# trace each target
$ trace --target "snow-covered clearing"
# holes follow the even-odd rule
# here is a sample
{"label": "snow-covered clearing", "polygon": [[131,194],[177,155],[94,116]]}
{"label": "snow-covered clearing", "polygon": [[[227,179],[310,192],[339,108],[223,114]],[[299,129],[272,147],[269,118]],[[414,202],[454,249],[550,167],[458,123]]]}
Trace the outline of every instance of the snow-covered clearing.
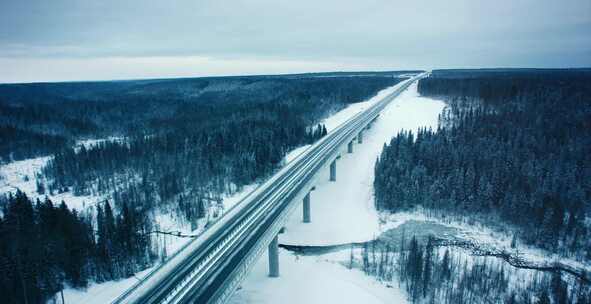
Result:
{"label": "snow-covered clearing", "polygon": [[[50,156],[40,157],[13,162],[0,166],[0,194],[13,193],[18,189],[23,192],[30,198],[34,199],[38,198],[42,200],[46,197],[50,198],[55,204],[59,204],[63,200],[69,208],[82,211],[98,202],[104,201],[109,198],[104,195],[91,195],[75,196],[71,191],[51,194],[47,193],[41,194],[37,193],[36,176],[52,157]],[[74,149],[78,150],[83,146],[88,149],[95,145],[106,142],[123,141],[124,137],[110,137],[103,139],[92,139],[80,140],[74,145]]]}
{"label": "snow-covered clearing", "polygon": [[35,197],[36,191],[36,186],[35,181],[36,175],[51,157],[39,157],[36,158],[12,162],[1,166],[0,169],[0,193],[14,192],[18,189]]}
{"label": "snow-covered clearing", "polygon": [[[303,224],[301,205],[296,209],[286,225],[286,232],[279,237],[280,243],[300,245],[316,245],[337,244],[370,240],[379,235],[386,227],[381,227],[378,212],[374,209],[373,193],[374,164],[385,143],[402,130],[415,130],[421,127],[437,127],[438,115],[445,106],[443,102],[418,96],[416,82],[384,109],[380,116],[370,129],[364,132],[363,143],[354,145],[354,154],[349,154],[343,151],[341,159],[337,163],[337,182],[329,182],[329,172],[324,172],[315,190],[311,194],[311,209],[312,223]],[[298,256],[281,249],[280,254],[281,278],[271,278],[267,276],[267,257],[266,253],[259,259],[252,272],[243,283],[242,288],[235,293],[231,303],[406,303],[404,293],[395,286],[389,287],[367,276],[357,270],[349,270],[341,264],[349,259],[349,250],[316,257]],[[388,88],[370,101],[353,105],[334,115],[324,122],[328,130],[332,130],[347,119],[343,113],[351,113],[346,117],[350,117],[391,92],[395,88]]]}
{"label": "snow-covered clearing", "polygon": [[63,200],[67,204],[69,208],[75,209],[80,211],[97,202],[103,201],[106,197],[98,196],[74,196],[72,192],[56,193],[50,195],[49,193],[43,194],[37,193],[36,176],[52,157],[47,156],[12,162],[0,167],[0,194],[6,194],[10,192],[14,193],[19,189],[33,199],[43,199],[48,196],[54,203],[58,204]]}
{"label": "snow-covered clearing", "polygon": [[80,211],[86,208],[106,199],[106,196],[75,196],[71,191],[60,193],[49,194],[48,192],[41,194],[37,193],[36,176],[52,157],[48,156],[35,158],[13,162],[0,166],[0,194],[14,193],[18,190],[22,191],[30,198],[34,199],[38,198],[42,201],[46,197],[50,198],[56,205],[64,201],[69,208]]}

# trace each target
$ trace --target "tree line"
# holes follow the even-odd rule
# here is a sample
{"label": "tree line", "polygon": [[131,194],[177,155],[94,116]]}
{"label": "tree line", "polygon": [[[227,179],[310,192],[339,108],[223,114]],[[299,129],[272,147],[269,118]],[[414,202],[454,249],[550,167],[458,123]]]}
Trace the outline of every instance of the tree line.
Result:
{"label": "tree line", "polygon": [[[244,186],[269,175],[277,169],[286,153],[293,148],[314,142],[327,134],[326,126],[314,123],[328,113],[344,106],[346,102],[361,101],[373,95],[380,89],[398,82],[400,78],[384,77],[344,77],[336,78],[289,79],[275,84],[286,94],[270,98],[265,90],[249,90],[245,93],[221,90],[223,97],[231,93],[240,99],[223,101],[208,95],[216,103],[204,102],[183,103],[170,117],[149,121],[149,127],[154,133],[129,135],[124,141],[107,141],[88,147],[69,147],[57,151],[37,179],[38,189],[50,194],[71,191],[77,195],[102,195],[131,198],[130,205],[139,206],[152,210],[156,206],[182,205],[184,210],[206,207],[207,203],[200,203],[208,198],[218,201],[221,195],[234,193]],[[175,210],[192,221],[204,216],[202,212]],[[201,202],[189,208],[188,200]],[[119,206],[119,200],[114,198],[115,205]],[[244,83],[237,88],[244,90]]]}
{"label": "tree line", "polygon": [[475,303],[488,304],[492,303],[513,304],[590,304],[591,289],[589,285],[577,280],[562,277],[560,272],[544,273],[546,272],[521,273],[515,268],[505,266],[503,261],[492,258],[470,257],[464,253],[451,251],[447,248],[438,246],[432,237],[420,239],[413,236],[408,241],[403,233],[400,240],[377,240],[365,243],[358,256],[351,250],[350,268],[355,267],[387,284],[397,284],[406,291],[407,299],[413,303],[429,303],[470,304]]}
{"label": "tree line", "polygon": [[437,131],[422,129],[416,134],[402,131],[386,145],[375,166],[375,201],[378,209],[396,211],[422,206],[431,210],[478,220],[501,229],[510,224],[508,231],[515,234],[518,240],[587,262],[591,259],[591,241],[588,221],[591,197],[591,136],[591,73],[587,70],[531,71],[499,72],[492,71],[435,71],[432,77],[419,81],[419,92],[424,95],[442,98],[447,101],[448,107],[440,116],[440,125]]}
{"label": "tree line", "polygon": [[310,122],[321,117],[329,111],[348,103],[360,101],[379,89],[395,83],[402,71],[362,75],[356,78],[338,74],[330,77],[319,77],[313,74],[299,75],[232,77],[216,77],[95,82],[8,84],[0,84],[0,163],[53,154],[63,148],[71,146],[79,139],[105,138],[111,136],[125,137],[178,131],[176,127],[169,128],[171,122],[178,123],[180,113],[186,124],[201,124],[209,106],[223,106],[233,103],[259,103],[276,104],[291,100],[298,109],[306,110]]}
{"label": "tree line", "polygon": [[3,210],[0,219],[0,291],[3,303],[44,303],[67,286],[78,288],[86,287],[91,282],[100,282],[128,277],[152,264],[156,256],[153,250],[151,238],[146,234],[152,229],[142,212],[123,205],[120,212],[116,215],[108,201],[97,205],[96,219],[88,214],[82,214],[68,208],[63,201],[57,206],[49,199],[32,201],[23,193],[19,191],[14,195],[10,194],[2,199]]}

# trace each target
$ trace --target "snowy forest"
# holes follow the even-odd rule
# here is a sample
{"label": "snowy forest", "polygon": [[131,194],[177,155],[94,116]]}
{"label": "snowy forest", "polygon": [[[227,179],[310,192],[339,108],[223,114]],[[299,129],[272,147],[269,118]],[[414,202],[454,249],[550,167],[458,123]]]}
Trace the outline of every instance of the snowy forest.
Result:
{"label": "snowy forest", "polygon": [[432,237],[420,238],[413,236],[409,238],[402,234],[401,239],[392,241],[376,240],[365,243],[362,249],[356,255],[352,249],[348,268],[356,268],[386,284],[396,284],[406,291],[409,302],[414,303],[471,304],[488,304],[492,303],[513,304],[591,304],[591,286],[579,278],[564,278],[559,271],[533,271],[510,266],[498,257],[474,254],[470,256],[448,247],[446,243]]}
{"label": "snowy forest", "polygon": [[348,103],[360,101],[380,89],[397,82],[404,72],[382,72],[378,73],[356,73],[357,77],[351,77],[344,73],[327,73],[272,76],[243,76],[87,82],[10,84],[0,84],[0,164],[54,153],[71,146],[78,140],[117,137],[153,136],[176,132],[184,135],[209,128],[213,130],[215,126],[214,118],[232,116],[232,109],[250,112],[264,111],[263,117],[246,117],[240,122],[276,121],[281,114],[284,119],[286,112],[291,111],[294,117],[290,124],[314,121],[332,110],[337,109]]}
{"label": "snowy forest", "polygon": [[124,203],[119,214],[115,213],[108,202],[97,206],[96,222],[88,216],[83,216],[75,210],[70,210],[63,201],[58,206],[48,199],[33,201],[20,191],[14,195],[10,194],[3,202],[3,215],[0,219],[0,272],[0,291],[3,303],[45,303],[49,297],[69,286],[79,288],[87,286],[90,280],[99,282],[132,276],[136,272],[150,266],[155,257],[150,236],[150,222],[137,211]]}
{"label": "snowy forest", "polygon": [[[591,260],[591,228],[588,221],[591,210],[591,136],[591,71],[583,69],[569,70],[448,70],[434,71],[431,77],[420,80],[418,90],[422,95],[444,100],[448,105],[439,118],[438,130],[421,129],[417,134],[404,131],[396,136],[385,146],[375,165],[375,203],[378,210],[395,212],[423,208],[441,217],[454,217],[478,222],[513,236],[513,242],[541,248],[555,254],[584,262]],[[449,258],[442,254],[427,266],[425,259],[433,260],[433,248],[428,244],[416,244],[412,241],[409,253],[401,257],[401,280],[406,285],[412,300],[429,298],[428,294],[449,303],[490,303],[464,298],[475,292],[481,296],[489,294],[504,295],[503,303],[569,303],[589,303],[588,293],[582,293],[584,288],[571,287],[569,292],[559,273],[537,280],[537,285],[525,288],[522,295],[506,289],[495,291],[490,288],[502,288],[506,275],[502,268],[491,265],[469,267],[454,279],[455,284],[447,281]],[[426,291],[421,280],[430,280],[425,275],[438,277],[438,284],[450,284],[456,288],[443,288],[439,285]],[[465,267],[461,262],[456,264],[456,270]],[[420,267],[413,263],[424,263]]]}
{"label": "snowy forest", "polygon": [[[365,100],[385,88],[401,81],[400,72],[386,73],[365,73],[352,77],[338,73],[273,76],[229,77],[101,82],[0,85],[0,156],[3,163],[40,156],[52,156],[40,173],[35,176],[36,192],[40,197],[68,192],[78,196],[94,196],[108,198],[81,210],[69,210],[66,202],[53,202],[49,199],[33,199],[21,192],[6,194],[0,199],[0,270],[3,274],[0,293],[4,303],[42,303],[67,286],[82,288],[93,282],[100,282],[128,277],[167,257],[153,237],[154,211],[173,213],[196,226],[212,206],[220,202],[222,195],[234,193],[244,186],[267,176],[276,170],[287,152],[299,146],[311,143],[327,134],[326,127],[320,123],[323,117],[352,103]],[[89,145],[75,144],[82,139],[114,138]]]}

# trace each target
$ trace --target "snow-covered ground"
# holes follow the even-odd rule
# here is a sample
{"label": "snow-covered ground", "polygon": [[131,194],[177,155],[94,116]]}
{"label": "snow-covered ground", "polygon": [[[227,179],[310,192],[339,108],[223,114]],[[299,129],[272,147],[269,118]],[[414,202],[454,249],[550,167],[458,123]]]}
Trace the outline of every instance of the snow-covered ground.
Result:
{"label": "snow-covered ground", "polygon": [[[137,273],[132,277],[117,281],[110,281],[99,284],[92,284],[85,290],[69,288],[64,289],[64,302],[69,304],[70,303],[99,304],[109,303],[120,295],[149,273],[154,268],[149,268]],[[56,297],[57,303],[62,304],[59,293]]]}
{"label": "snow-covered ground", "polygon": [[[312,223],[303,224],[301,206],[295,210],[287,224],[285,233],[280,235],[280,243],[299,245],[315,245],[338,244],[359,241],[366,241],[378,236],[388,225],[381,227],[378,214],[374,207],[373,194],[374,165],[376,159],[382,150],[383,144],[387,142],[401,130],[415,130],[424,126],[436,128],[438,115],[445,106],[443,102],[419,96],[417,92],[416,82],[384,109],[379,118],[369,130],[365,131],[362,144],[355,144],[353,154],[347,154],[345,150],[337,164],[337,182],[329,182],[328,170],[316,186],[316,190],[311,193],[311,210]],[[231,303],[406,303],[404,293],[396,286],[387,286],[374,280],[357,270],[349,270],[341,264],[349,259],[349,251],[343,251],[318,257],[298,256],[281,249],[280,254],[281,277],[270,279],[267,275],[267,256],[265,252],[240,288],[234,295]],[[379,96],[367,102],[355,104],[332,116],[324,123],[329,131],[393,90],[390,88],[381,92]]]}
{"label": "snow-covered ground", "polygon": [[283,160],[283,163],[286,164],[290,162],[296,158],[301,154],[305,152],[307,149],[311,147],[311,145],[305,145],[294,149],[286,154]]}
{"label": "snow-covered ground", "polygon": [[38,158],[28,159],[9,163],[0,167],[0,193],[14,192],[18,189],[28,194],[36,194],[35,176],[47,162],[51,157],[40,157]]}
{"label": "snow-covered ground", "polygon": [[269,279],[266,266],[266,258],[261,260],[248,277],[242,289],[238,290],[228,303],[234,304],[253,303],[273,303],[294,304],[305,303],[309,304],[342,303],[368,304],[377,303],[406,303],[405,294],[396,287],[390,288],[368,276],[356,269],[350,270],[342,264],[348,260],[350,252],[346,250],[320,256],[296,256],[285,250],[280,249],[280,257],[281,277]]}
{"label": "snow-covered ground", "polygon": [[[36,184],[36,175],[52,157],[41,157],[9,163],[0,167],[0,193],[15,192],[18,188],[30,197],[43,199],[46,195],[55,202],[65,201],[68,207],[82,211],[109,197],[103,196],[74,196],[72,192],[51,195],[37,193]],[[90,285],[86,290],[66,289],[63,294],[67,303],[84,303],[88,304],[109,302],[135,283],[140,277],[149,272],[145,270],[134,277],[118,281]],[[356,114],[364,110],[372,104],[380,100],[401,85],[398,84],[394,86],[381,91],[375,96],[367,101],[351,104],[342,110],[330,116],[321,122],[325,125],[329,132]],[[198,234],[202,232],[204,225],[200,224],[198,230],[192,230],[190,225],[178,219],[172,217],[172,215],[158,212],[155,216],[159,229],[163,231],[177,231],[183,234]],[[258,182],[245,187],[240,191],[232,195],[223,198],[223,210],[228,210],[257,187]],[[163,235],[158,241],[164,243],[168,257],[188,242],[189,239]],[[123,138],[115,137],[110,138],[86,140],[77,142],[75,148],[84,147],[88,148],[105,141],[119,141]],[[309,144],[295,149],[287,154],[284,163],[288,163],[307,149]],[[370,218],[375,220],[375,213]]]}

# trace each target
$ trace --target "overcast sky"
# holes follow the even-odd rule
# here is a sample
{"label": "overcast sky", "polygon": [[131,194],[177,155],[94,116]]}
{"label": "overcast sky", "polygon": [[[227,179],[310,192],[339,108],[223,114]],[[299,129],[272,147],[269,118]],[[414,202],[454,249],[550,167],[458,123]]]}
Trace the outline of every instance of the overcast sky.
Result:
{"label": "overcast sky", "polygon": [[0,82],[16,82],[194,76],[287,73],[313,71],[420,69],[462,67],[591,67],[591,0],[513,0],[481,1],[467,0],[423,1],[395,0],[331,1],[311,0],[213,1],[193,0],[189,1],[103,0],[98,1],[62,0],[0,0]]}

